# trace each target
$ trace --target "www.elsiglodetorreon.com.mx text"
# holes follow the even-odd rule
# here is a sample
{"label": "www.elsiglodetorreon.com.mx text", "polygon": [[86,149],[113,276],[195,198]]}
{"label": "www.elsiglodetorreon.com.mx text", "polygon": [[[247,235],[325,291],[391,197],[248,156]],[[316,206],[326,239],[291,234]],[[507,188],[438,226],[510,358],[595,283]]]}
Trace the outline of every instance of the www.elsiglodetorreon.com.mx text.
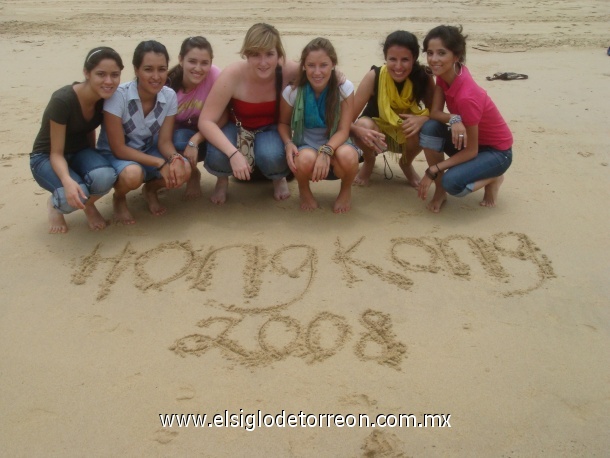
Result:
{"label": "www.elsiglodetorreon.com.mx text", "polygon": [[212,415],[175,413],[171,414],[159,414],[161,425],[165,428],[177,427],[222,428],[241,428],[247,431],[252,431],[258,428],[284,427],[328,428],[332,427],[345,428],[402,428],[406,427],[415,428],[451,428],[450,420],[451,414],[424,414],[419,416],[414,414],[379,414],[372,417],[366,414],[335,414],[331,413],[309,414],[300,410],[298,414],[288,413],[282,409],[281,413],[273,414],[264,413],[259,410],[255,413],[245,413],[241,408],[239,413],[231,413],[226,410],[222,413]]}

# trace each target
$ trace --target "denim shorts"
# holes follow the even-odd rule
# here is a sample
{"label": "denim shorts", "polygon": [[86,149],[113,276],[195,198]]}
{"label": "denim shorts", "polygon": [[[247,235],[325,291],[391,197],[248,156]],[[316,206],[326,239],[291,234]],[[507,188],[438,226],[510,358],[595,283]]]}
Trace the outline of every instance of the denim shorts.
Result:
{"label": "denim shorts", "polygon": [[[442,180],[443,188],[450,194],[457,197],[462,197],[473,191],[475,183],[478,181],[503,175],[512,163],[512,148],[501,150],[485,145],[479,145],[477,156],[469,161],[459,164],[445,171]],[[452,142],[451,133],[446,124],[434,120],[430,120],[425,123],[420,132],[420,147],[432,150],[452,156],[458,152]]]}
{"label": "denim shorts", "polygon": [[[64,155],[67,164],[70,177],[79,184],[86,196],[103,196],[112,189],[118,175],[113,168],[109,161],[104,158],[100,151],[93,148],[87,148],[75,153],[69,153]],[[64,214],[73,212],[77,209],[70,206],[67,201],[63,184],[51,166],[50,154],[42,152],[38,152],[30,154],[30,167],[34,178],[41,187],[52,193],[52,203],[55,208]]]}
{"label": "denim shorts", "polygon": [[[144,182],[148,182],[153,180],[162,178],[161,172],[154,166],[144,165],[134,161],[119,159],[109,150],[101,150],[102,155],[112,166],[115,169],[117,176],[129,165],[137,165],[144,171]],[[163,159],[166,158],[157,150],[156,143],[143,152],[149,155]],[[182,157],[184,162],[189,163],[186,158]]]}
{"label": "denim shorts", "polygon": [[[362,162],[363,153],[361,149],[357,147],[353,142],[349,139],[342,145],[347,145],[353,148],[356,153],[358,157],[358,162]],[[338,180],[339,178],[334,173],[333,167],[331,163],[329,170],[329,172],[325,180]],[[303,149],[311,149],[317,151],[318,148],[308,145],[302,145],[298,147],[298,151],[301,151]]]}

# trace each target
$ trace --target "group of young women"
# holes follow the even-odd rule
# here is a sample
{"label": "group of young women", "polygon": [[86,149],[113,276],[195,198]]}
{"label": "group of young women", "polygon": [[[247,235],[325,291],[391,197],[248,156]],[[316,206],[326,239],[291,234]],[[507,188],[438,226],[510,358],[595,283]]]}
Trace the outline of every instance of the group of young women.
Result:
{"label": "group of young women", "polygon": [[[352,184],[368,184],[377,155],[389,151],[400,154],[399,165],[423,201],[433,180],[436,188],[427,208],[438,213],[448,193],[460,197],[484,187],[483,206],[494,206],[504,174],[512,160],[512,133],[486,92],[475,83],[465,65],[466,43],[461,27],[439,26],[429,32],[422,43],[428,66],[418,64],[419,46],[416,36],[403,30],[389,34],[383,46],[385,65],[371,67],[357,89],[337,68],[337,53],[328,38],[315,38],[303,49],[299,63],[287,59],[278,31],[271,25],[260,23],[249,28],[240,52],[243,59],[221,70],[212,64],[214,51],[204,37],[188,37],[181,45],[178,65],[170,69],[167,48],[157,41],[143,41],[136,47],[132,61],[136,79],[119,85],[123,63],[117,52],[107,47],[94,48],[87,54],[83,70],[85,81],[63,87],[52,94],[30,157],[31,169],[36,182],[51,193],[48,203],[49,232],[58,233],[68,231],[64,215],[82,208],[93,231],[103,229],[107,224],[94,203],[113,188],[114,221],[129,225],[135,222],[127,204],[127,193],[140,188],[152,214],[161,215],[167,211],[157,196],[159,189],[186,186],[185,198],[199,197],[201,173],[196,164],[203,161],[206,170],[218,178],[211,200],[219,205],[226,201],[230,176],[249,181],[256,171],[272,182],[274,199],[283,200],[290,196],[286,177],[292,174],[297,180],[302,210],[319,208],[310,186],[319,180],[340,179],[340,189],[333,208],[335,214],[350,211]],[[421,179],[411,164],[423,148],[429,167]],[[100,135],[96,144],[95,131],[101,125]]]}

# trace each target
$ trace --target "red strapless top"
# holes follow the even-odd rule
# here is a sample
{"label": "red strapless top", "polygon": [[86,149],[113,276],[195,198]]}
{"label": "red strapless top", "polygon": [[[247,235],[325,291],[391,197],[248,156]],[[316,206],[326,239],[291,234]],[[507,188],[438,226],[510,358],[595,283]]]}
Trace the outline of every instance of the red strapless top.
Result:
{"label": "red strapless top", "polygon": [[234,118],[237,118],[245,129],[252,130],[258,129],[276,122],[276,101],[253,103],[243,101],[232,98],[231,102],[234,114],[235,114]]}

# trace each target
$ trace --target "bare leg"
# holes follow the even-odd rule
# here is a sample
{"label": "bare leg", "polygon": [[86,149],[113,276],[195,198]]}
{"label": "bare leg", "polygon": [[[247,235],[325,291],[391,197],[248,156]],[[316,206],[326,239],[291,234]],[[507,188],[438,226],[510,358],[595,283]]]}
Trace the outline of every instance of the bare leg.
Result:
{"label": "bare leg", "polygon": [[274,198],[279,201],[284,200],[290,197],[290,193],[287,182],[286,177],[277,180],[273,180],[274,192]]}
{"label": "bare leg", "polygon": [[107,226],[107,222],[99,212],[94,203],[102,196],[90,196],[83,210],[87,218],[88,222],[89,228],[94,231],[98,231],[103,229]]}
{"label": "bare leg", "polygon": [[228,184],[229,180],[228,177],[218,177],[213,194],[210,197],[211,202],[218,205],[221,205],[225,203],[227,198]]}
{"label": "bare leg", "polygon": [[156,216],[160,216],[166,213],[167,208],[162,205],[159,200],[157,192],[161,189],[165,187],[165,181],[162,179],[155,179],[144,184],[142,189],[142,193],[144,197],[147,202],[149,209],[152,214]]}
{"label": "bare leg", "polygon": [[188,180],[183,198],[186,200],[190,200],[198,198],[201,196],[201,186],[200,188],[201,173],[197,167],[193,167],[189,180]]}
{"label": "bare leg", "polygon": [[351,188],[356,176],[358,172],[358,159],[357,154],[351,146],[343,145],[338,148],[333,161],[334,174],[341,179],[341,184],[340,191],[334,204],[333,209],[334,213],[345,213],[351,210]]}
{"label": "bare leg", "polygon": [[135,220],[133,216],[130,212],[127,205],[126,198],[127,193],[138,188],[142,184],[144,177],[143,170],[137,165],[129,165],[120,173],[114,188],[113,202],[114,218],[115,222],[127,225],[135,224]]}
{"label": "bare leg", "polygon": [[52,197],[50,196],[47,202],[47,207],[49,227],[49,233],[53,234],[60,233],[65,233],[69,230],[63,214],[53,206],[52,201]]}
{"label": "bare leg", "polygon": [[447,194],[440,182],[441,178],[437,178],[435,181],[435,192],[431,201],[427,204],[426,208],[434,213],[439,213],[443,205],[447,199]]}
{"label": "bare leg", "polygon": [[319,208],[318,202],[316,201],[310,188],[310,184],[308,178],[307,181],[304,183],[299,182],[300,209],[305,211],[309,211],[314,210]]}
{"label": "bare leg", "polygon": [[[427,205],[427,209],[434,213],[439,213],[447,198],[447,194],[442,185],[443,172],[440,172],[435,181],[435,192],[432,199]],[[424,149],[425,155],[429,166],[431,167],[444,159],[443,153],[440,153],[433,150]]]}
{"label": "bare leg", "polygon": [[375,153],[371,150],[363,150],[363,156],[364,160],[363,164],[360,169],[353,181],[354,184],[361,186],[367,186],[368,184],[374,168],[376,158]]}
{"label": "bare leg", "polygon": [[[498,195],[499,189],[502,184],[504,180],[504,175],[486,180],[475,183],[475,190],[479,188],[484,186],[485,190],[483,199],[480,203],[481,206],[490,207],[495,207]],[[477,187],[481,182],[481,186]]]}
{"label": "bare leg", "polygon": [[416,172],[412,164],[417,155],[421,152],[421,148],[418,141],[414,142],[412,141],[408,141],[406,151],[401,157],[399,161],[399,165],[404,173],[408,183],[411,187],[418,188],[421,178]]}

